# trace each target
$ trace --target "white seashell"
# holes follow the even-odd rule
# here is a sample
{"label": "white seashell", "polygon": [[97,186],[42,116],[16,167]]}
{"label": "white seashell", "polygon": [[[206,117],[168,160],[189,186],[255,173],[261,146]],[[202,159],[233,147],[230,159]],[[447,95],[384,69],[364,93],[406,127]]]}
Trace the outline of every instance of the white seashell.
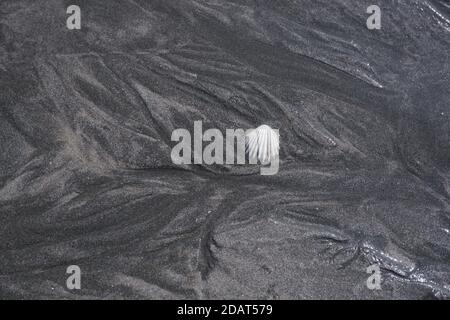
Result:
{"label": "white seashell", "polygon": [[279,137],[277,132],[270,127],[266,125],[262,125],[246,133],[246,151],[251,162],[252,159],[255,163],[257,158],[262,164],[268,164],[279,155]]}

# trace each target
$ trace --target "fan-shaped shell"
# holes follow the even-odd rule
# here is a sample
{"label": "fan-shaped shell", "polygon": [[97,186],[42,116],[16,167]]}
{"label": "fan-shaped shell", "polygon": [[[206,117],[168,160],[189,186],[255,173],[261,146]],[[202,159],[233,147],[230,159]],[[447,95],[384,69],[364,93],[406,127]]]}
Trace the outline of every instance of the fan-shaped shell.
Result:
{"label": "fan-shaped shell", "polygon": [[279,137],[277,132],[270,127],[266,125],[262,125],[257,128],[252,130],[246,134],[246,152],[248,153],[249,159],[253,159],[257,158],[262,164],[267,164],[277,157],[279,153]]}

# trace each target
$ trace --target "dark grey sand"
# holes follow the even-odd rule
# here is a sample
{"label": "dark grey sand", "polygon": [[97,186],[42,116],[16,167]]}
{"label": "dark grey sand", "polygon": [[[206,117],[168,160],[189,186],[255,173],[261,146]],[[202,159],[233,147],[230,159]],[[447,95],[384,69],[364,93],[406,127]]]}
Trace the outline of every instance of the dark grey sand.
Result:
{"label": "dark grey sand", "polygon": [[[446,0],[302,0],[158,0],[75,0],[0,0],[0,298],[95,298],[158,299],[162,298],[355,299],[399,299],[446,298],[450,297],[450,3]],[[194,120],[202,120],[205,128],[250,128],[266,124],[281,131],[280,173],[264,177],[252,166],[175,166],[170,158],[172,131],[176,128],[192,129]],[[82,30],[66,29],[66,7],[77,3],[82,9]],[[382,8],[382,30],[367,30],[367,7],[375,2]],[[82,290],[66,289],[66,267],[75,264],[82,269]],[[382,270],[381,290],[368,290],[366,268],[376,262]]]}

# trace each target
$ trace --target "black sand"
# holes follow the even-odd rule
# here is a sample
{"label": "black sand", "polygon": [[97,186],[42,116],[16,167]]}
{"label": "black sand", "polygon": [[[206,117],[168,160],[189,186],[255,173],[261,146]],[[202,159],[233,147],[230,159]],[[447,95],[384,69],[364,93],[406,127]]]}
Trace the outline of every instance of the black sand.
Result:
{"label": "black sand", "polygon": [[[445,0],[382,0],[382,30],[368,30],[366,8],[374,1],[344,0],[226,0],[158,0],[76,0],[82,11],[82,30],[66,30],[66,8],[75,1],[1,0],[0,5],[0,298],[100,298],[155,299],[159,298],[364,299],[404,299],[445,298],[450,296],[450,3]],[[176,128],[191,129],[196,119],[209,128],[250,128],[266,124],[281,131],[280,173],[262,177],[254,167],[222,166],[175,166],[170,159],[171,133]],[[66,267],[75,264],[82,269],[82,290],[71,291],[66,288]],[[366,268],[376,262],[382,269],[382,290],[368,290]]]}

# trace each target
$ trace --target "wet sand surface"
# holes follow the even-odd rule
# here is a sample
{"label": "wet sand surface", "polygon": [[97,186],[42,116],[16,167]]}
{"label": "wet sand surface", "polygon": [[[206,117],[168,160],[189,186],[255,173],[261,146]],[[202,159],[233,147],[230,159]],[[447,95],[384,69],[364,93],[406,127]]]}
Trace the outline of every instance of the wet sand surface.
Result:
{"label": "wet sand surface", "polygon": [[[158,0],[76,0],[82,11],[82,30],[66,29],[67,8],[73,1],[2,0],[0,4],[0,299],[45,299],[215,299],[232,298],[263,299],[419,299],[450,297],[450,3],[445,0],[413,0],[381,1],[381,30],[368,30],[366,9],[373,1],[341,0],[251,0]],[[173,165],[171,133],[176,128],[192,129],[195,120],[203,120],[203,128],[252,128],[265,124],[280,130],[280,170],[275,176],[261,176],[256,166]],[[82,269],[82,290],[66,289],[66,267],[77,264]],[[366,267],[379,264],[382,276],[381,290],[368,290]]]}

